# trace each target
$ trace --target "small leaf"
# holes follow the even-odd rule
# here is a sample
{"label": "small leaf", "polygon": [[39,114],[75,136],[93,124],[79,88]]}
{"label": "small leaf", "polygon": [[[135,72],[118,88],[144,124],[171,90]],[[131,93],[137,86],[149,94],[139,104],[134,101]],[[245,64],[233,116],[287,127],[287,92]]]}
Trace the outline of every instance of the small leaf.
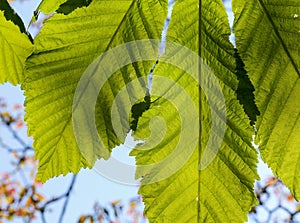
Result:
{"label": "small leaf", "polygon": [[34,16],[32,21],[37,20],[39,13],[42,12],[46,14],[50,14],[54,12],[58,9],[60,5],[64,4],[67,0],[42,0],[42,1],[38,7],[34,12]]}
{"label": "small leaf", "polygon": [[66,15],[70,13],[75,10],[75,9],[80,8],[84,6],[88,6],[92,1],[93,0],[68,0],[68,1],[64,3],[59,6],[58,10],[56,10],[56,12],[65,14]]}

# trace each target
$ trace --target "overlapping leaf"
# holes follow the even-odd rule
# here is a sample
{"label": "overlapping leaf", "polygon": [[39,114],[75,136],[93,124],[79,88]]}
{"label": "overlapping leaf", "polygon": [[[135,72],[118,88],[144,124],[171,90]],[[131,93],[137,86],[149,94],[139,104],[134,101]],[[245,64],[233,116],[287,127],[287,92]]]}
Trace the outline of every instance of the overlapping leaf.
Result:
{"label": "overlapping leaf", "polygon": [[[213,118],[220,115],[217,108],[222,101],[209,84],[209,79],[206,88],[199,91],[199,83],[186,72],[172,65],[160,62],[155,70],[153,80],[153,92],[162,92],[157,99],[153,99],[149,110],[145,111],[139,121],[136,133],[137,137],[149,136],[149,142],[144,146],[133,151],[131,155],[136,155],[138,168],[136,177],[143,177],[142,184],[140,191],[146,206],[146,214],[151,222],[199,222],[244,222],[250,207],[256,203],[253,191],[253,182],[257,178],[256,169],[257,156],[251,145],[251,136],[253,132],[250,127],[249,121],[237,99],[236,92],[238,81],[235,73],[236,65],[233,46],[229,42],[229,27],[225,10],[221,0],[204,0],[200,6],[196,0],[176,2],[168,34],[168,40],[185,46],[198,53],[217,78],[225,98],[227,122],[225,134],[218,152],[210,164],[204,170],[199,170],[199,163],[205,155],[212,147],[206,148],[210,133],[216,141],[221,136],[217,128],[211,133]],[[180,52],[168,53],[168,43],[166,60],[180,61],[184,64],[189,62],[189,55]],[[187,133],[181,123],[186,122],[188,126],[197,126],[200,120],[200,131],[196,138],[193,137],[193,132]],[[164,177],[160,174],[171,172],[177,165],[184,165],[170,177],[157,181]],[[191,98],[196,108],[196,116],[200,118],[196,120],[192,114],[193,110],[186,104]],[[160,77],[166,77],[174,82],[169,85],[163,84]],[[192,154],[187,153],[188,147],[199,140]],[[156,118],[149,124],[149,120],[156,116],[161,116],[165,120],[165,125]],[[200,78],[205,79],[204,75],[208,75],[207,70],[201,67]],[[179,104],[168,102],[168,93]],[[183,92],[175,89],[177,84],[183,87]],[[226,120],[218,119],[220,127]],[[173,158],[167,162],[159,162],[169,157]],[[144,167],[151,164],[157,164],[152,167]],[[210,96],[216,100],[209,101]],[[176,147],[177,155],[173,156]],[[182,139],[185,144],[179,144]],[[198,43],[201,43],[199,52]],[[201,13],[199,19],[199,6]],[[185,163],[180,162],[186,158]],[[146,127],[150,124],[150,130]],[[201,28],[199,36],[199,26]],[[188,97],[183,93],[188,93]],[[162,139],[158,141],[152,139]]]}
{"label": "overlapping leaf", "polygon": [[91,3],[92,0],[67,0],[43,0],[35,11],[34,14],[34,18],[33,16],[32,22],[36,20],[37,19],[40,12],[42,12],[46,14],[50,14],[56,12],[66,14],[68,14],[75,10],[75,9],[87,6]]}
{"label": "overlapping leaf", "polygon": [[36,12],[40,12],[40,11],[46,14],[49,14],[55,12],[59,7],[61,5],[67,2],[69,0],[43,0],[38,7],[36,11]]}
{"label": "overlapping leaf", "polygon": [[67,15],[56,14],[46,22],[41,32],[35,39],[35,49],[34,53],[27,62],[27,79],[23,87],[26,95],[26,120],[29,127],[29,133],[35,138],[34,145],[39,163],[38,180],[45,181],[51,177],[70,172],[78,172],[80,168],[92,165],[96,158],[104,157],[108,158],[110,150],[120,143],[113,130],[111,122],[111,106],[116,95],[125,84],[132,79],[147,74],[151,67],[151,63],[145,63],[125,68],[109,80],[107,82],[100,93],[96,110],[96,114],[85,114],[89,116],[96,116],[98,131],[105,145],[100,151],[96,151],[88,161],[83,157],[77,146],[73,130],[72,120],[72,106],[75,90],[82,75],[88,66],[105,51],[128,41],[140,39],[159,38],[164,16],[166,9],[166,2],[154,0],[149,1],[93,1],[88,7],[80,8]]}
{"label": "overlapping leaf", "polygon": [[256,0],[246,1],[234,0],[233,5],[233,10],[236,16],[234,29],[236,36],[237,47],[245,64],[251,80],[256,90],[255,93],[256,101],[261,114],[256,125],[258,130],[257,141],[260,147],[262,157],[273,170],[276,175],[280,177],[283,181],[299,199],[300,187],[300,155],[299,151],[300,139],[299,135],[300,119],[300,84],[299,79],[300,73],[299,69],[300,65],[300,2],[296,0],[279,1],[275,0]]}

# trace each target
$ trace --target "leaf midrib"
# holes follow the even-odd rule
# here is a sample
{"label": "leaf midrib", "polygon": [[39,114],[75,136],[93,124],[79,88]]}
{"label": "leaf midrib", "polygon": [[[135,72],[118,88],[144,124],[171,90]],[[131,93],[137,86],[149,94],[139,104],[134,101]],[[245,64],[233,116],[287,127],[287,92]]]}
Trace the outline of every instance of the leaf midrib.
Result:
{"label": "leaf midrib", "polygon": [[277,37],[284,50],[292,65],[299,78],[300,78],[300,72],[295,62],[288,49],[279,32],[271,16],[268,11],[266,6],[265,5],[262,0],[258,0],[258,1],[262,8],[269,21],[270,22]]}
{"label": "leaf midrib", "polygon": [[[121,26],[124,22],[129,12],[133,6],[135,4],[136,0],[133,0],[129,7],[128,8],[117,28],[111,38],[104,51],[102,52],[105,52],[109,49],[112,44],[112,43],[116,36]],[[82,91],[79,96],[77,101],[79,101],[74,105],[73,110],[75,110],[76,109],[78,105],[80,100],[81,100],[83,93]],[[86,89],[87,85],[91,82],[90,81],[93,77],[96,72],[93,72],[91,76],[87,79],[89,80],[85,82],[87,83],[86,86],[82,89]],[[97,70],[102,60],[101,58],[97,63],[94,69],[94,71]],[[94,56],[96,54],[95,52]],[[72,119],[72,114],[71,117]]]}
{"label": "leaf midrib", "polygon": [[[124,15],[120,23],[114,33],[110,41],[106,47],[104,52],[106,52],[110,47],[118,32],[120,28],[123,24],[125,20],[128,15],[129,12],[133,6],[135,4],[136,0],[133,0],[128,9]],[[72,118],[72,112],[71,114],[67,119],[67,121],[62,130],[62,134],[60,135],[58,140],[57,142],[60,142],[63,136],[67,126],[71,122]],[[80,96],[79,94],[79,98],[78,102],[82,98],[83,92],[81,92]],[[97,65],[95,69],[97,69],[101,61],[101,59],[97,64]],[[76,103],[74,107],[74,109],[76,109],[79,103]],[[56,151],[58,144],[59,143],[57,143],[54,149]],[[92,75],[91,75],[90,79],[94,76]],[[89,83],[89,82],[90,81],[86,82]]]}

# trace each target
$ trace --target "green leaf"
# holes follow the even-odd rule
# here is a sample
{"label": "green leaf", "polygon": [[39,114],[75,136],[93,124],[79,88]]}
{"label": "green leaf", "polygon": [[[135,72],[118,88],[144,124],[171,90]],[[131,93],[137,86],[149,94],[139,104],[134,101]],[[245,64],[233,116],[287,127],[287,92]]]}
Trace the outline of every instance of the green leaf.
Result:
{"label": "green leaf", "polygon": [[27,58],[33,51],[33,47],[29,39],[25,34],[20,32],[20,27],[16,26],[12,21],[7,21],[4,11],[0,11],[0,49],[1,53],[0,58],[0,83],[3,83],[7,81],[15,85],[23,82],[24,77],[24,73],[25,61]]}
{"label": "green leaf", "polygon": [[263,160],[271,167],[274,172],[291,190],[294,195],[299,199],[300,189],[300,177],[299,172],[300,166],[299,139],[300,113],[300,87],[299,76],[300,58],[299,54],[300,48],[300,2],[296,0],[289,0],[282,2],[274,0],[253,0],[249,1],[233,0],[233,10],[236,16],[235,20],[234,31],[236,35],[236,44],[250,78],[255,88],[255,94],[256,102],[261,114],[256,123],[257,131],[256,141],[259,145]]}
{"label": "green leaf", "polygon": [[[251,145],[253,130],[249,124],[249,120],[238,101],[236,93],[238,82],[235,70],[236,66],[235,51],[229,40],[230,31],[227,16],[222,1],[217,0],[211,1],[205,0],[200,7],[201,13],[200,17],[201,27],[199,40],[199,6],[196,0],[184,1],[176,1],[167,37],[169,41],[175,42],[191,49],[189,53],[183,48],[176,49],[168,42],[166,46],[166,55],[163,55],[154,72],[153,81],[152,102],[149,110],[145,111],[139,121],[135,134],[137,138],[146,140],[146,144],[136,148],[130,155],[136,155],[137,169],[137,178],[142,177],[142,185],[140,189],[145,205],[145,213],[151,222],[189,222],[193,223],[208,222],[246,222],[248,211],[257,203],[253,190],[254,180],[258,178],[256,171],[257,153]],[[205,63],[200,65],[200,90],[197,77],[192,76],[188,69],[195,69],[198,74],[197,58],[193,60],[192,52],[198,53]],[[214,88],[213,77],[220,86],[221,93]],[[226,109],[226,119],[222,115],[222,111]],[[222,92],[226,100],[222,102]],[[225,134],[220,131],[224,126]],[[199,52],[198,43],[201,43]]]}
{"label": "green leaf", "polygon": [[[104,145],[100,148],[96,142],[92,141],[87,142],[86,148],[78,148],[74,133],[72,119],[72,108],[75,91],[79,81],[89,65],[104,52],[116,46],[126,42],[141,39],[154,38],[159,39],[163,20],[167,7],[166,2],[154,0],[148,1],[129,1],[94,1],[88,7],[78,9],[68,15],[56,14],[46,21],[40,33],[35,40],[35,50],[32,56],[27,60],[27,79],[23,86],[26,97],[26,119],[29,129],[29,134],[34,137],[34,146],[39,164],[37,178],[43,182],[51,177],[70,172],[77,173],[81,167],[92,166],[96,158],[108,158],[110,151],[124,139],[129,128],[120,130],[126,132],[121,137],[117,137],[111,122],[111,106],[119,91],[130,81],[148,73],[151,67],[151,63],[139,63],[123,68],[107,80],[100,92],[96,106],[96,113],[83,116],[83,122],[95,115],[97,129]],[[95,62],[89,68],[93,76],[101,66]],[[111,61],[112,69],[117,62]],[[90,101],[80,101],[89,105]],[[83,135],[91,135],[87,132],[82,132]],[[82,154],[83,150],[87,150],[87,154]],[[106,78],[104,73],[100,78]]]}

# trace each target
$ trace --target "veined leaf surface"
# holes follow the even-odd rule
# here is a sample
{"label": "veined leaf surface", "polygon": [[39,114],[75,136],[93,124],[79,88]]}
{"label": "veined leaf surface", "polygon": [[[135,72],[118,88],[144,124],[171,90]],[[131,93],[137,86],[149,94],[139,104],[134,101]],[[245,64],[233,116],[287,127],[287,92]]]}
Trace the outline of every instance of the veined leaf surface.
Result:
{"label": "veined leaf surface", "polygon": [[298,199],[300,191],[300,155],[299,151],[300,139],[299,135],[300,119],[300,83],[299,79],[300,73],[299,69],[300,65],[300,2],[296,0],[279,1],[275,0],[255,0],[247,1],[233,0],[233,10],[236,15],[234,29],[237,47],[244,62],[250,78],[256,90],[255,93],[256,101],[261,114],[256,124],[257,130],[256,142],[259,144],[263,160],[272,168],[276,176],[280,177]]}
{"label": "veined leaf surface", "polygon": [[[153,92],[162,92],[160,97],[152,99],[151,109],[145,111],[138,124],[136,136],[140,138],[150,136],[149,141],[142,147],[138,147],[131,153],[136,156],[138,168],[136,177],[143,177],[142,184],[140,191],[146,206],[145,213],[151,222],[199,222],[245,222],[249,210],[256,202],[253,187],[254,180],[258,178],[256,171],[257,154],[251,143],[253,131],[249,125],[250,121],[243,110],[237,99],[236,92],[238,81],[235,73],[236,65],[234,54],[234,49],[229,40],[230,31],[226,13],[222,1],[216,0],[212,1],[204,0],[200,6],[198,1],[176,1],[167,37],[169,41],[175,42],[187,47],[200,56],[211,70],[217,79],[225,98],[226,120],[222,116],[217,108],[222,106],[222,102],[210,84],[210,79],[204,76],[209,74],[204,65],[200,65],[200,80],[194,79],[186,71],[166,63],[163,56],[154,72],[153,83]],[[168,42],[166,48],[166,60],[180,61],[184,64],[189,62],[189,54],[179,52],[168,53]],[[180,169],[171,176],[160,181],[162,171],[166,172],[170,171],[181,162],[185,155],[186,161]],[[185,128],[180,125],[184,122],[189,126],[200,126],[198,134],[194,138],[192,131],[185,133]],[[199,165],[210,151],[215,158],[203,169],[199,169]],[[220,139],[222,144],[215,155],[213,151],[216,145],[212,144],[206,149],[211,134],[214,141]],[[218,128],[211,130],[215,117],[219,117],[217,126],[225,125],[225,136],[221,135]],[[173,157],[169,162],[158,164],[162,160],[166,159],[174,153],[175,149],[181,151],[178,155]],[[193,110],[185,103],[191,99],[196,108],[196,119],[192,114]],[[171,93],[177,105],[162,98]],[[156,116],[161,116],[166,124],[156,118],[150,124],[150,130],[145,126],[149,125],[149,120]],[[196,141],[196,145],[192,154],[187,154],[188,147]],[[165,85],[161,82],[162,77],[172,80],[173,84]],[[151,168],[145,168],[145,164],[158,163]],[[182,87],[185,91],[176,90],[177,83]],[[199,89],[199,83],[207,87]],[[185,144],[179,144],[182,139]],[[210,96],[215,100],[209,101]],[[201,13],[199,17],[199,6]],[[186,92],[189,97],[184,96]],[[152,139],[159,139],[158,142]]]}
{"label": "veined leaf surface", "polygon": [[[47,20],[39,35],[35,38],[35,49],[33,55],[27,60],[27,77],[26,82],[23,86],[26,97],[26,121],[29,127],[29,134],[35,138],[34,147],[36,151],[36,156],[39,161],[39,167],[37,178],[43,182],[51,177],[70,172],[78,172],[80,168],[92,165],[96,158],[108,158],[111,150],[123,140],[116,137],[111,125],[110,114],[110,107],[117,93],[126,83],[132,74],[134,78],[147,74],[151,67],[151,62],[128,68],[130,72],[124,71],[108,80],[100,94],[95,114],[86,114],[96,117],[99,134],[104,142],[106,147],[97,152],[88,160],[83,157],[77,145],[73,130],[72,120],[72,104],[76,87],[83,73],[92,62],[104,52],[114,47],[129,41],[152,38],[159,39],[167,4],[163,1],[136,1],[129,0],[127,1],[94,1],[88,7],[80,8],[67,15],[57,14]],[[142,74],[141,68],[144,68],[146,72]]]}

